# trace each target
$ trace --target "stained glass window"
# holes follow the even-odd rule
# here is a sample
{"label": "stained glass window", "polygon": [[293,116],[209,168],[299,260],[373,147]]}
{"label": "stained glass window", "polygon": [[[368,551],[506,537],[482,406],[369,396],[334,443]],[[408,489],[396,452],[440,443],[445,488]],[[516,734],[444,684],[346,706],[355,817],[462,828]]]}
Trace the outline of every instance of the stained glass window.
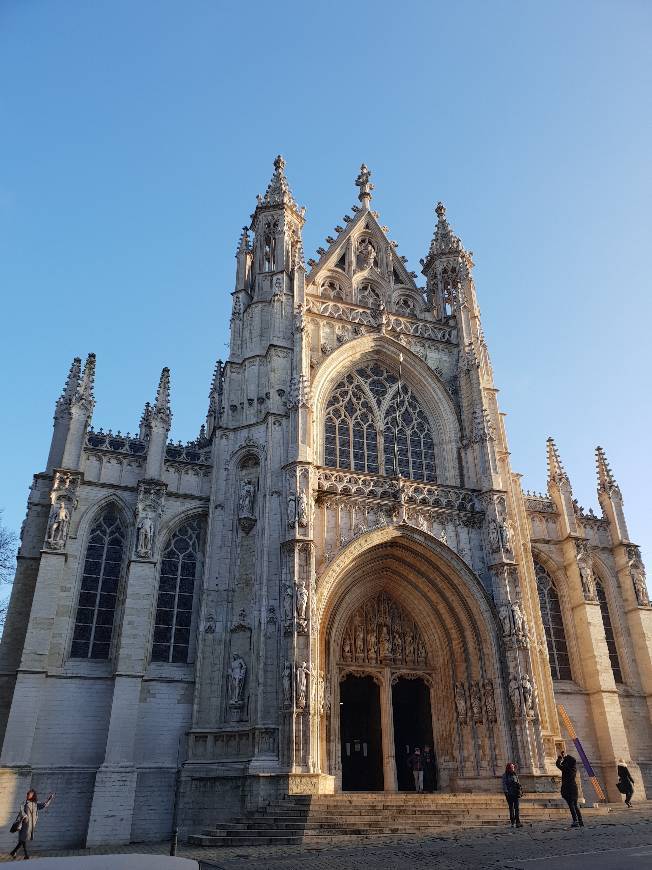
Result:
{"label": "stained glass window", "polygon": [[125,528],[115,507],[107,507],[92,526],[86,552],[70,656],[75,658],[108,659],[110,654],[119,583],[122,571],[125,540]]}
{"label": "stained glass window", "polygon": [[616,683],[623,683],[623,678],[612,624],[605,592],[602,582],[596,576],[596,587],[598,600],[600,607],[605,634],[614,679]]}
{"label": "stained glass window", "polygon": [[552,678],[556,680],[571,680],[572,676],[568,651],[562,616],[559,597],[553,581],[544,567],[535,562],[535,569],[542,620],[545,632]]}

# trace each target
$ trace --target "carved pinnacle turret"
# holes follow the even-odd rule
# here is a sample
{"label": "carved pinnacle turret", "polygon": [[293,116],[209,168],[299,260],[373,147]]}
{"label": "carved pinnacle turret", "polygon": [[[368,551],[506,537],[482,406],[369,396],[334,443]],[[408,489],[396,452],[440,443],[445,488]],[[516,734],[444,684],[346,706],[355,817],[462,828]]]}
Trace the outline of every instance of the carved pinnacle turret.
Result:
{"label": "carved pinnacle turret", "polygon": [[611,495],[617,494],[621,498],[621,492],[602,447],[598,446],[596,449],[596,461],[598,481],[598,491]]}
{"label": "carved pinnacle turret", "polygon": [[358,186],[360,190],[358,197],[364,209],[369,209],[369,204],[372,197],[371,191],[374,189],[374,185],[370,181],[371,173],[367,166],[363,163],[360,168],[360,172],[355,181],[356,186]]}
{"label": "carved pinnacle turret", "polygon": [[89,353],[86,360],[81,378],[78,383],[71,400],[71,407],[78,407],[84,410],[89,417],[94,407],[94,397],[93,392],[96,361],[96,357],[94,353]]}
{"label": "carved pinnacle turret", "polygon": [[159,420],[168,430],[171,425],[172,414],[170,404],[170,371],[168,367],[164,367],[161,373],[155,403],[151,410],[150,417],[150,421]]}
{"label": "carved pinnacle turret", "polygon": [[282,156],[278,155],[274,161],[274,173],[264,196],[259,201],[259,206],[288,205],[298,211],[298,208],[291,191],[284,171],[286,163]]}
{"label": "carved pinnacle turret", "polygon": [[68,413],[70,409],[71,403],[79,385],[81,370],[81,358],[75,357],[71,365],[68,376],[61,394],[57,400],[55,407],[55,420]]}
{"label": "carved pinnacle turret", "polygon": [[562,463],[553,437],[548,437],[547,442],[547,453],[548,483],[552,482],[559,483],[563,481],[570,487],[570,481]]}

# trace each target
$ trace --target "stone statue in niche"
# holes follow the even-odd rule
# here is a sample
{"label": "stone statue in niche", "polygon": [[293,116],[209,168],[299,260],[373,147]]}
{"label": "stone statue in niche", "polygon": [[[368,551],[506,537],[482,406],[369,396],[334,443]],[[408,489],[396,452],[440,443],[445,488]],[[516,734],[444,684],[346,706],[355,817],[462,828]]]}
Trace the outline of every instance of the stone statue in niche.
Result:
{"label": "stone statue in niche", "polygon": [[411,630],[407,630],[405,638],[405,650],[406,660],[409,662],[413,660],[415,655],[414,636]]}
{"label": "stone statue in niche", "polygon": [[305,627],[306,621],[306,615],[308,600],[308,592],[303,579],[299,579],[297,583],[296,594],[296,614],[298,623],[303,627]]}
{"label": "stone statue in niche", "polygon": [[491,552],[498,552],[500,549],[500,536],[497,522],[493,519],[489,521],[488,532],[488,539]]}
{"label": "stone statue in niche", "polygon": [[297,519],[299,527],[306,527],[308,524],[308,519],[307,498],[304,490],[299,492],[297,499]]}
{"label": "stone statue in niche", "polygon": [[459,682],[455,684],[454,691],[455,704],[458,720],[462,724],[466,724],[468,716],[466,694],[465,686],[463,682]]}
{"label": "stone statue in niche", "polygon": [[517,601],[512,604],[512,616],[514,628],[514,633],[517,638],[523,638],[527,637],[527,629],[524,616]]}
{"label": "stone statue in niche", "polygon": [[525,715],[531,718],[534,714],[534,690],[533,685],[528,675],[524,674],[521,679],[521,687],[523,699],[523,704]]}
{"label": "stone statue in niche", "polygon": [[146,514],[140,518],[137,528],[137,555],[143,558],[149,558],[152,553],[154,527],[153,522],[150,516]]}
{"label": "stone statue in niche", "polygon": [[246,664],[241,656],[234,652],[232,658],[232,662],[230,668],[230,691],[229,704],[237,706],[243,704],[244,689],[247,670]]}
{"label": "stone statue in niche", "polygon": [[593,575],[591,568],[586,563],[582,562],[579,567],[583,596],[585,601],[594,602],[597,600],[597,592]]}
{"label": "stone statue in niche", "polygon": [[512,706],[513,713],[516,718],[520,718],[522,714],[522,704],[521,687],[519,681],[516,677],[512,676],[509,681],[508,692]]}
{"label": "stone statue in niche", "polygon": [[204,633],[211,635],[215,633],[216,627],[215,617],[210,613],[205,620],[204,629]]}
{"label": "stone statue in niche", "polygon": [[294,329],[295,333],[301,334],[304,332],[306,324],[305,321],[304,307],[302,303],[299,303],[295,309],[294,322]]}
{"label": "stone statue in niche", "polygon": [[362,623],[357,623],[354,630],[354,636],[356,657],[363,659],[365,650],[364,639],[364,628]]}
{"label": "stone statue in niche", "polygon": [[283,585],[283,620],[285,631],[291,630],[293,625],[293,592],[292,587],[289,581],[286,581]]}
{"label": "stone statue in niche", "polygon": [[479,682],[472,682],[470,686],[470,704],[474,722],[479,724],[483,722],[482,697]]}
{"label": "stone statue in niche", "polygon": [[342,653],[342,657],[345,662],[350,662],[352,659],[352,651],[351,640],[350,635],[346,634],[343,640]]}
{"label": "stone statue in niche", "polygon": [[291,705],[292,699],[292,669],[289,661],[285,660],[283,669],[282,678],[283,700],[284,705],[287,706]]}
{"label": "stone statue in niche", "polygon": [[380,631],[380,653],[382,658],[387,658],[391,657],[391,643],[388,625],[382,624]]}
{"label": "stone statue in niche", "polygon": [[503,636],[508,638],[512,633],[512,614],[510,606],[507,604],[502,604],[498,610]]}
{"label": "stone statue in niche", "polygon": [[288,496],[287,513],[287,524],[289,528],[293,528],[296,521],[297,515],[296,498],[295,494],[291,492]]}
{"label": "stone statue in niche", "polygon": [[251,479],[246,479],[240,483],[239,510],[239,518],[249,518],[254,517],[254,505],[255,489]]}
{"label": "stone statue in niche", "polygon": [[397,659],[402,659],[403,653],[403,641],[402,634],[399,627],[395,626],[393,631],[394,647],[394,657]]}
{"label": "stone statue in niche", "polygon": [[649,594],[648,594],[645,576],[641,570],[636,569],[630,572],[638,606],[645,607],[650,606]]}
{"label": "stone statue in niche", "polygon": [[67,539],[70,521],[70,513],[63,500],[59,500],[52,505],[48,525],[48,529],[46,541],[51,549],[63,549]]}
{"label": "stone statue in niche", "polygon": [[487,720],[489,723],[493,723],[497,721],[496,708],[493,681],[489,679],[484,682],[484,693],[485,707],[487,716]]}
{"label": "stone statue in niche", "polygon": [[375,662],[377,657],[377,640],[376,631],[374,626],[370,626],[367,633],[367,657],[370,662]]}
{"label": "stone statue in niche", "polygon": [[501,546],[505,552],[512,553],[514,552],[514,535],[512,525],[508,517],[499,522],[499,530]]}
{"label": "stone statue in niche", "polygon": [[296,674],[296,693],[297,707],[304,709],[306,702],[307,677],[310,673],[307,664],[304,660],[301,664],[297,665]]}

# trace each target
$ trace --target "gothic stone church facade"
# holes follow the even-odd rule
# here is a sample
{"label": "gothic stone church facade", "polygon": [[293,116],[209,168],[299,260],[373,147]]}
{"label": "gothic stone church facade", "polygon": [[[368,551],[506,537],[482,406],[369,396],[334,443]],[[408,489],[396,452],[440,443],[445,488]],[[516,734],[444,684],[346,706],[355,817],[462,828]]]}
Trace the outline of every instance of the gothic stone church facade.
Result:
{"label": "gothic stone church facade", "polygon": [[58,791],[59,803],[41,821],[41,843],[92,844],[164,838],[177,822],[183,834],[282,794],[408,789],[406,753],[427,743],[435,749],[437,790],[498,789],[498,777],[509,759],[517,763],[528,790],[557,789],[555,755],[568,736],[559,723],[558,704],[567,709],[610,800],[621,799],[615,788],[617,758],[627,759],[641,797],[652,788],[652,616],[639,549],[629,538],[620,490],[601,448],[596,451],[600,517],[579,507],[554,443],[548,440],[548,493],[525,494],[512,468],[473,282],[471,257],[451,228],[441,203],[419,286],[371,207],[372,185],[365,165],[356,180],[359,203],[305,266],[302,250],[304,211],[296,206],[279,157],[272,178],[239,242],[228,361],[215,367],[205,425],[191,444],[170,443],[169,370],[164,368],[154,403],[146,405],[137,438],[91,427],[95,357],[74,361],[56,410],[47,468],[34,476],[0,659],[0,798],[3,832],[26,786]]}

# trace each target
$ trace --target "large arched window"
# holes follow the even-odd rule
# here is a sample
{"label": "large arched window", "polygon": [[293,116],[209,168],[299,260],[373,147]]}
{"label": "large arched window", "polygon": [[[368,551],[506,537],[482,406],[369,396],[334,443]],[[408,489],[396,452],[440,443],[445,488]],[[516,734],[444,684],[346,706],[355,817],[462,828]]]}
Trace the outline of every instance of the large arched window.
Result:
{"label": "large arched window", "polygon": [[399,380],[395,375],[378,364],[371,364],[351,372],[334,388],[326,407],[324,430],[324,462],[326,466],[377,474],[381,469],[389,477],[399,472],[402,477],[431,482],[436,482],[434,443],[428,419],[410,388]]}
{"label": "large arched window", "polygon": [[186,663],[189,657],[190,639],[193,612],[195,583],[198,578],[202,529],[202,522],[200,518],[193,518],[179,526],[170,538],[162,557],[152,651],[152,661]]}
{"label": "large arched window", "polygon": [[109,659],[119,583],[122,569],[126,535],[124,526],[115,506],[109,506],[101,514],[92,526],[86,552],[70,656],[76,658]]}
{"label": "large arched window", "polygon": [[552,678],[556,680],[572,680],[572,675],[559,598],[557,591],[551,577],[543,566],[535,562],[535,570],[542,620],[545,632]]}
{"label": "large arched window", "polygon": [[623,683],[623,678],[615,638],[604,587],[601,580],[596,575],[596,587],[598,600],[600,607],[605,634],[613,676],[616,683]]}

